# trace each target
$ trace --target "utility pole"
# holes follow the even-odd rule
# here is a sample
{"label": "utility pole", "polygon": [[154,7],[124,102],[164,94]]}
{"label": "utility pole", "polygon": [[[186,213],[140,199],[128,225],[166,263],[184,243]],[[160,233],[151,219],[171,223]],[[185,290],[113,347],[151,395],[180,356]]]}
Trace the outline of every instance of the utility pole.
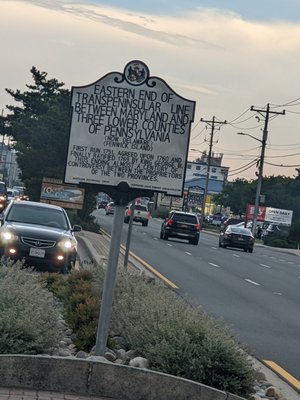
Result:
{"label": "utility pole", "polygon": [[257,219],[258,214],[259,210],[259,202],[262,184],[263,170],[265,154],[265,149],[267,141],[268,133],[268,126],[269,118],[270,114],[278,114],[285,115],[285,110],[281,111],[283,112],[270,111],[270,106],[268,102],[266,109],[258,109],[251,105],[250,111],[255,111],[261,114],[265,118],[265,122],[263,132],[263,136],[261,141],[262,145],[258,168],[258,173],[256,173],[258,177],[257,184],[257,188],[256,193],[254,210],[252,228],[252,233],[254,237],[256,233]]}
{"label": "utility pole", "polygon": [[205,211],[205,208],[208,191],[209,175],[210,170],[212,153],[213,141],[214,132],[216,125],[228,124],[227,123],[227,121],[220,122],[215,120],[215,116],[213,116],[212,120],[205,120],[201,117],[200,121],[206,123],[211,127],[210,140],[208,157],[207,162],[207,171],[206,175],[205,188],[203,201],[203,205],[201,215],[201,229],[202,229]]}

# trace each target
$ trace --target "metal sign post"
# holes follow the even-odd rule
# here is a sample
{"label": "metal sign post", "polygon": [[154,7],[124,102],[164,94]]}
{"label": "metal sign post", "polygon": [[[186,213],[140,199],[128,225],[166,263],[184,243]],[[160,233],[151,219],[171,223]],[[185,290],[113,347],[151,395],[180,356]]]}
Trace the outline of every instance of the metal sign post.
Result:
{"label": "metal sign post", "polygon": [[109,328],[109,323],[111,314],[113,299],[113,295],[115,284],[121,240],[121,236],[125,210],[125,206],[115,205],[115,212],[112,230],[112,238],[109,252],[107,268],[104,282],[101,306],[98,325],[95,349],[95,355],[103,355],[106,350],[106,346]]}
{"label": "metal sign post", "polygon": [[89,185],[97,185],[100,191],[107,193],[113,200],[116,206],[108,264],[106,273],[97,335],[96,352],[97,356],[105,352],[118,260],[125,207],[129,202],[138,197],[152,197],[155,191],[178,197],[182,196],[189,144],[191,125],[194,119],[195,102],[184,98],[173,91],[165,81],[158,77],[151,77],[147,64],[135,59],[126,65],[123,72],[111,72],[90,85],[72,88],[71,99],[71,113],[70,134],[65,175],[65,183],[78,184],[88,189]]}

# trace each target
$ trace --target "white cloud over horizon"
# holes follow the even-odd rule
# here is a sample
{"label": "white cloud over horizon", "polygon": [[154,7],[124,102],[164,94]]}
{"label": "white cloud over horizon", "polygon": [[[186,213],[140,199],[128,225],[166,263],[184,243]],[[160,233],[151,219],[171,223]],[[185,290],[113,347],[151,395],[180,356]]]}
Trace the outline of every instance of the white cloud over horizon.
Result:
{"label": "white cloud over horizon", "polygon": [[[208,137],[204,124],[199,122],[200,118],[209,119],[215,116],[220,120],[232,121],[253,105],[263,108],[267,103],[283,105],[273,110],[281,111],[285,104],[299,97],[298,73],[300,62],[300,25],[294,21],[259,21],[247,20],[236,13],[215,9],[187,10],[179,15],[173,16],[154,15],[101,5],[82,4],[56,0],[51,1],[0,1],[2,52],[3,56],[0,68],[0,109],[13,101],[5,92],[5,88],[25,90],[25,85],[31,83],[30,68],[34,66],[48,73],[49,77],[65,82],[67,88],[91,83],[111,71],[122,71],[127,62],[133,59],[140,59],[148,65],[151,75],[160,76],[179,94],[196,102],[196,117],[191,138],[191,147],[206,151],[209,145],[205,141]],[[258,149],[243,153],[259,144],[250,138],[236,135],[239,130],[261,138],[262,132],[253,112],[248,112],[230,125],[223,126],[216,136],[215,152],[224,154],[223,164],[234,169],[245,164],[258,155]],[[269,145],[266,152],[266,160],[273,164],[300,165],[300,156],[282,157],[289,154],[300,153],[299,127],[300,117],[300,105],[287,105],[288,114],[269,120]],[[278,168],[265,164],[265,175],[293,175],[296,168]],[[254,169],[249,169],[240,176],[255,180]],[[191,152],[191,158],[195,158],[195,152]]]}

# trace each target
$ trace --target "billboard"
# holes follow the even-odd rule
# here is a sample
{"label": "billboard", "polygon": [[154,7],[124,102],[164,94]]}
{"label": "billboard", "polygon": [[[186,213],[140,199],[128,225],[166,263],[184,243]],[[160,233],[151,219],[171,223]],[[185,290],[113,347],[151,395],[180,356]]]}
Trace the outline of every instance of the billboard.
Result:
{"label": "billboard", "polygon": [[86,183],[104,185],[115,186],[124,181],[132,188],[162,192],[175,196],[182,196],[191,124],[194,119],[195,102],[186,99],[177,94],[160,77],[151,77],[148,67],[142,62],[137,60],[129,62],[125,67],[123,74],[118,72],[109,73],[94,83],[79,87],[72,87],[70,135],[65,176],[65,182],[72,184]]}
{"label": "billboard", "polygon": [[[267,221],[267,222],[280,224],[291,225],[292,221],[293,211],[291,210],[280,209],[269,207],[259,206],[259,213],[258,211],[257,221]],[[255,206],[250,204],[247,205],[246,216],[246,220],[251,220],[253,219],[254,211]]]}
{"label": "billboard", "polygon": [[269,222],[272,222],[280,224],[291,225],[292,221],[293,211],[291,210],[278,209],[276,208],[267,207],[266,210],[265,220]]}
{"label": "billboard", "polygon": [[65,208],[78,209],[83,209],[84,195],[85,189],[74,186],[68,185],[64,185],[61,180],[49,178],[43,178],[42,184],[41,191],[40,201],[46,203],[58,205]]}

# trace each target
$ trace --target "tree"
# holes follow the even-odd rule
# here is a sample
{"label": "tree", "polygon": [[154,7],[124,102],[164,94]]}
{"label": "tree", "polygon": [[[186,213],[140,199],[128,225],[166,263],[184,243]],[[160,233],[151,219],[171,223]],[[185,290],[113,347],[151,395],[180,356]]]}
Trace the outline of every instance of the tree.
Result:
{"label": "tree", "polygon": [[227,182],[224,186],[223,190],[220,194],[214,195],[213,199],[215,203],[225,206],[229,206],[234,214],[240,215],[245,213],[247,204],[255,201],[255,183],[252,181],[248,181],[244,179],[237,179],[233,182]]}
{"label": "tree", "polygon": [[27,188],[29,196],[34,200],[38,200],[40,196],[41,182],[43,177],[50,177],[59,179],[63,179],[68,141],[68,120],[70,93],[68,90],[62,88],[64,84],[59,82],[55,79],[47,80],[47,73],[38,71],[34,66],[31,70],[34,85],[26,85],[28,90],[22,93],[18,90],[14,91],[10,89],[5,90],[11,95],[17,104],[8,106],[7,107],[11,113],[2,121],[3,132],[14,139],[18,164],[21,171],[21,179]]}
{"label": "tree", "polygon": [[[30,199],[37,201],[40,199],[42,177],[49,177],[63,180],[65,169],[69,136],[69,125],[70,91],[64,88],[64,83],[59,82],[55,79],[47,79],[47,72],[42,72],[33,67],[30,71],[33,79],[33,84],[25,86],[29,89],[25,91],[5,89],[13,98],[17,105],[6,106],[10,112],[6,117],[0,117],[0,128],[3,134],[9,136],[14,140],[17,153],[17,160],[21,173],[20,178],[27,189]],[[94,196],[97,192],[97,188],[89,188],[86,192],[84,208],[81,213],[84,218],[88,217],[94,207],[95,201]]]}

